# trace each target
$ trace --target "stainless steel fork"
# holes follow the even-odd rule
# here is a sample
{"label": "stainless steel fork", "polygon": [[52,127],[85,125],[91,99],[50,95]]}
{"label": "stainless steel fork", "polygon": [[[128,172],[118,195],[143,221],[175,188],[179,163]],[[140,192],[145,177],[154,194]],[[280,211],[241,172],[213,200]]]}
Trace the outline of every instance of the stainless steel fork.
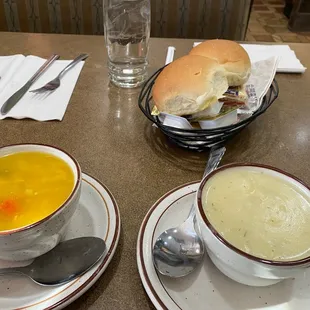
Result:
{"label": "stainless steel fork", "polygon": [[52,91],[56,89],[60,86],[60,80],[65,74],[68,71],[78,63],[88,58],[88,55],[86,54],[82,54],[77,57],[68,65],[58,74],[58,76],[46,84],[42,87],[34,90],[29,91],[35,93],[41,93],[49,91]]}

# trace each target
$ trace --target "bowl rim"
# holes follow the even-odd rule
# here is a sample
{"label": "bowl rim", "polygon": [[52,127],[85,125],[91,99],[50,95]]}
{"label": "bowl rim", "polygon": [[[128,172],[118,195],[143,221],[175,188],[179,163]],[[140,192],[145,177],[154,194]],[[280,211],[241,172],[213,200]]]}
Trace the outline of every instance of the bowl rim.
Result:
{"label": "bowl rim", "polygon": [[216,174],[224,170],[232,168],[241,167],[251,167],[262,168],[274,171],[292,179],[297,182],[310,191],[310,187],[305,183],[301,180],[295,176],[285,171],[275,167],[267,165],[262,164],[250,163],[233,163],[224,165],[216,169],[206,176],[202,180],[197,191],[196,200],[200,216],[201,216],[203,221],[206,226],[216,238],[220,242],[231,250],[240,255],[255,262],[273,266],[278,266],[285,267],[283,266],[292,267],[298,266],[310,263],[310,256],[299,260],[291,261],[281,261],[264,259],[247,253],[241,250],[230,243],[224,238],[220,234],[210,222],[207,217],[203,209],[202,204],[202,200],[201,198],[203,189],[206,182]]}
{"label": "bowl rim", "polygon": [[64,209],[73,198],[78,190],[81,184],[81,169],[76,159],[71,155],[69,153],[58,147],[46,144],[34,143],[20,143],[18,144],[13,144],[7,145],[0,147],[0,151],[7,148],[22,146],[34,146],[43,147],[44,149],[48,148],[55,149],[63,153],[69,157],[72,161],[74,164],[77,171],[77,176],[76,181],[72,190],[69,196],[68,197],[57,209],[47,216],[40,220],[31,224],[18,228],[7,230],[0,231],[0,237],[2,236],[11,235],[20,232],[28,230],[37,226],[45,222],[54,216],[55,214]]}

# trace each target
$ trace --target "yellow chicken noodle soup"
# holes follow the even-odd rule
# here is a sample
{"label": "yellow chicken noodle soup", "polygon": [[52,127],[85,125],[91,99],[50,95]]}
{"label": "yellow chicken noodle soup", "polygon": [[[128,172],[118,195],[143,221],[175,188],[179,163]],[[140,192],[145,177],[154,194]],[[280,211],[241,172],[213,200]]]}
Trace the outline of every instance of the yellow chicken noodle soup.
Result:
{"label": "yellow chicken noodle soup", "polygon": [[72,170],[66,162],[59,158],[48,153],[34,152],[22,152],[0,157],[0,231],[20,228],[36,222],[44,218],[52,213],[62,205],[72,192],[74,185],[74,176]]}
{"label": "yellow chicken noodle soup", "polygon": [[300,260],[310,255],[310,207],[309,190],[296,184],[280,174],[263,168],[246,166],[225,169],[217,173],[206,182],[202,194],[202,199],[204,211],[209,221],[222,237],[234,246],[245,252],[258,257],[270,260],[289,261]]}

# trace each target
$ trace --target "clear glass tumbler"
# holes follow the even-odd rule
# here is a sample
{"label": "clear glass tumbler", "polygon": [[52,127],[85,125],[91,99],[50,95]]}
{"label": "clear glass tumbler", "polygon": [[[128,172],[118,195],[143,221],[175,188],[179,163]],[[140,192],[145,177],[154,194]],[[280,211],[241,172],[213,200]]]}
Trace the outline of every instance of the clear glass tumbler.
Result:
{"label": "clear glass tumbler", "polygon": [[108,55],[108,66],[110,78],[113,83],[120,87],[129,88],[140,86],[146,80],[148,63],[147,58],[150,33],[150,0],[104,0],[104,32]]}

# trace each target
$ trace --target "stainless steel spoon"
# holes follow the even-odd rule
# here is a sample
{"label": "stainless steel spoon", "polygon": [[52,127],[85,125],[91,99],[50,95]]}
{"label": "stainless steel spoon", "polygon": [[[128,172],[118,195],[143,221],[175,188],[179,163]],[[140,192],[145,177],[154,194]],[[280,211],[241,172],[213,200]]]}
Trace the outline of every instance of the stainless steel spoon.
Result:
{"label": "stainless steel spoon", "polygon": [[65,241],[57,245],[54,249],[35,259],[30,265],[23,267],[0,269],[0,274],[19,273],[27,276],[40,285],[59,285],[70,281],[79,276],[88,270],[106,254],[106,245],[103,239],[95,237],[82,237]]}
{"label": "stainless steel spoon", "polygon": [[[175,278],[182,277],[187,275],[197,268],[197,267],[201,262],[204,256],[204,244],[195,227],[196,220],[194,203],[193,203],[187,220],[177,227],[166,230],[157,238],[153,248],[153,259],[154,265],[158,272],[164,275]],[[225,146],[220,148],[212,148],[203,177],[216,169],[226,150]]]}

